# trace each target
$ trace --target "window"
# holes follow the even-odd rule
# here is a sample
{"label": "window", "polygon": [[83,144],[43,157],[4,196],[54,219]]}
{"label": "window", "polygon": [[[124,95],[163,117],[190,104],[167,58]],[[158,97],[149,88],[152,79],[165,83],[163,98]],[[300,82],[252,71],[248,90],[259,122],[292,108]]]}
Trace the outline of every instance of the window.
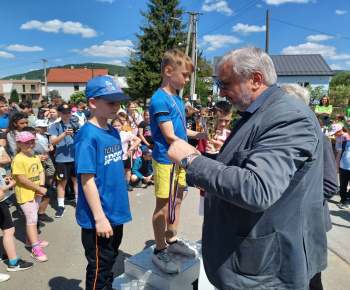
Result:
{"label": "window", "polygon": [[79,85],[78,84],[74,84],[74,91],[79,91]]}
{"label": "window", "polygon": [[22,85],[23,92],[25,92],[25,85]]}
{"label": "window", "polygon": [[32,94],[31,97],[32,95],[32,100],[38,100],[39,98],[39,94]]}
{"label": "window", "polygon": [[299,85],[303,87],[306,87],[310,85],[310,83],[308,82],[298,82]]}
{"label": "window", "polygon": [[31,85],[31,90],[36,90],[36,85]]}

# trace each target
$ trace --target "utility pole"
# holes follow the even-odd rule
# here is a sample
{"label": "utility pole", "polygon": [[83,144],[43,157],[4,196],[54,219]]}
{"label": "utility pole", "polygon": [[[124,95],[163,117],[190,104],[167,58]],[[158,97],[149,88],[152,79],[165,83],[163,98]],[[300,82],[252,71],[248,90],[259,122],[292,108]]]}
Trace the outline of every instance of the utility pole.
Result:
{"label": "utility pole", "polygon": [[266,19],[266,46],[265,51],[268,55],[269,51],[269,20],[270,12],[271,11],[267,10]]}
{"label": "utility pole", "polygon": [[48,95],[47,80],[46,68],[46,64],[47,60],[46,59],[42,59],[43,61],[44,68],[44,72],[45,88],[45,95],[46,99],[48,99]]}
{"label": "utility pole", "polygon": [[[190,15],[189,28],[188,26],[187,38],[185,52],[186,55],[188,55],[189,49],[190,40],[191,36],[192,24],[192,15]],[[181,89],[179,93],[179,95],[182,99],[183,95],[183,89]]]}

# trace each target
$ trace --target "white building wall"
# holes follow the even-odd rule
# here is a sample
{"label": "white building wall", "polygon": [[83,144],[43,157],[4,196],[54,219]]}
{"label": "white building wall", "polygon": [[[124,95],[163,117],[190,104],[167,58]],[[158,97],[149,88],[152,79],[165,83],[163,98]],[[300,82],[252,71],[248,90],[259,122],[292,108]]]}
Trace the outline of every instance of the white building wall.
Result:
{"label": "white building wall", "polygon": [[79,85],[79,91],[81,91],[85,90],[86,86],[86,83],[48,83],[48,92],[50,92],[52,90],[58,90],[62,98],[63,99],[67,101],[69,100],[71,95],[75,93],[77,91],[74,91],[74,85]]}
{"label": "white building wall", "polygon": [[277,79],[277,83],[292,83],[305,82],[309,82],[311,87],[315,87],[323,85],[325,88],[325,90],[328,90],[329,86],[329,81],[330,83],[331,77],[329,76],[279,76]]}

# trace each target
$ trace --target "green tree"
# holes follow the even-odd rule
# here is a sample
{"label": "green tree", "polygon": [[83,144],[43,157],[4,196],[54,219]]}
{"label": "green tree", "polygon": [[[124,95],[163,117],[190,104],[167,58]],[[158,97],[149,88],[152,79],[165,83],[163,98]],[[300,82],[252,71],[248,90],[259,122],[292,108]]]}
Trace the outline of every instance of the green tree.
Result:
{"label": "green tree", "polygon": [[16,103],[20,102],[19,101],[19,97],[16,89],[13,89],[11,92],[10,99]]}
{"label": "green tree", "polygon": [[53,99],[61,99],[61,96],[58,90],[50,90],[48,93],[49,100],[52,102],[55,100]]}
{"label": "green tree", "polygon": [[324,96],[327,95],[327,91],[323,85],[319,86],[313,87],[310,86],[307,86],[307,88],[310,92],[310,104],[319,104],[320,99]]}
{"label": "green tree", "polygon": [[85,90],[83,91],[78,91],[71,95],[70,98],[72,100],[77,104],[80,102],[78,101],[86,101]]}
{"label": "green tree", "polygon": [[131,76],[128,80],[128,84],[131,89],[126,90],[128,95],[135,99],[140,98],[146,99],[151,97],[156,90],[161,84],[162,79],[161,72],[161,61],[164,54],[167,50],[178,48],[178,43],[183,42],[185,38],[184,25],[171,18],[181,18],[183,9],[178,7],[180,1],[176,0],[150,0],[147,6],[147,11],[141,13],[144,18],[143,24],[140,28],[143,34],[136,34],[137,39],[134,43],[135,47],[135,51],[131,53],[131,56],[129,60],[130,64],[128,68]]}
{"label": "green tree", "polygon": [[332,88],[337,86],[340,85],[350,86],[350,73],[348,70],[347,72],[343,72],[337,75],[332,77],[332,79],[329,84]]}
{"label": "green tree", "polygon": [[338,85],[334,87],[331,87],[329,91],[329,96],[333,106],[346,108],[349,98],[350,94],[350,86],[342,85]]}

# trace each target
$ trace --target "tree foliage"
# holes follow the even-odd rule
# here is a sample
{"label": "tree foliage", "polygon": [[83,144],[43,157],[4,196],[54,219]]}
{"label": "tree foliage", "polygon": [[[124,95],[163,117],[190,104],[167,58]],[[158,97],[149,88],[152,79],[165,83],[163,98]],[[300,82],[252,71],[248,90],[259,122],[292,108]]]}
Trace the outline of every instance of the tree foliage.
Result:
{"label": "tree foliage", "polygon": [[343,72],[335,76],[333,76],[331,81],[330,82],[330,87],[334,88],[335,87],[339,85],[341,85],[350,86],[350,72],[348,71],[344,72]]}
{"label": "tree foliage", "polygon": [[56,99],[61,99],[61,96],[58,90],[50,90],[48,93],[49,100],[52,102]]}
{"label": "tree foliage", "polygon": [[343,107],[345,108],[347,104],[350,97],[350,86],[348,85],[336,85],[338,86],[330,87],[329,92],[329,96],[333,106],[339,107]]}
{"label": "tree foliage", "polygon": [[13,89],[11,92],[10,99],[16,103],[20,102],[19,101],[19,97],[16,89]]}
{"label": "tree foliage", "polygon": [[85,90],[83,91],[78,91],[71,95],[70,98],[72,100],[77,104],[81,101],[86,101]]}
{"label": "tree foliage", "polygon": [[313,87],[310,86],[307,86],[307,88],[310,92],[310,104],[318,104],[322,97],[326,95],[327,95],[327,91],[323,85],[319,86]]}
{"label": "tree foliage", "polygon": [[130,62],[128,69],[132,76],[128,80],[128,84],[130,88],[126,92],[133,98],[150,98],[156,90],[161,84],[162,79],[161,72],[161,61],[164,54],[167,50],[178,48],[178,43],[183,42],[185,38],[184,25],[179,22],[171,18],[181,18],[183,9],[178,7],[180,1],[176,0],[150,0],[147,6],[147,11],[141,11],[142,16],[144,17],[143,26],[140,28],[143,34],[136,34],[137,39],[134,43],[135,47],[135,51],[131,53]]}

